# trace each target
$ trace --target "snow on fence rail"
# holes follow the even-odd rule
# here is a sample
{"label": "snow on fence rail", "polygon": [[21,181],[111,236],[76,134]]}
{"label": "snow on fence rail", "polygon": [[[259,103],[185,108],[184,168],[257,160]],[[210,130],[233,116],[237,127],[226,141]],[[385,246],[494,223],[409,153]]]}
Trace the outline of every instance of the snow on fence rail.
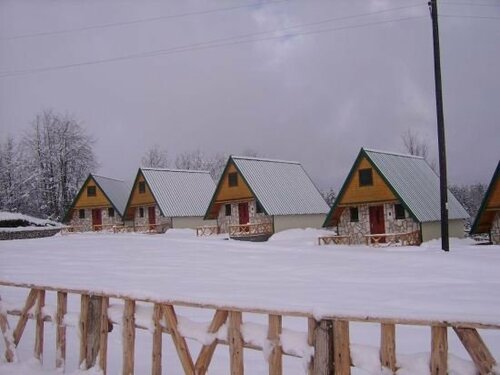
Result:
{"label": "snow on fence rail", "polygon": [[[216,346],[220,344],[229,345],[231,375],[242,375],[244,371],[243,357],[245,348],[264,351],[268,356],[269,375],[282,375],[282,355],[302,356],[307,363],[310,375],[350,374],[351,366],[357,365],[352,361],[349,335],[349,322],[364,322],[379,323],[381,328],[380,361],[385,373],[394,373],[398,370],[396,356],[396,325],[408,325],[429,326],[431,330],[431,348],[430,373],[434,375],[448,374],[448,328],[452,328],[470,355],[479,374],[497,374],[496,362],[478,333],[476,329],[500,329],[500,325],[453,321],[401,319],[359,316],[325,316],[318,321],[312,315],[294,311],[279,311],[260,309],[242,309],[237,307],[200,304],[190,302],[149,299],[133,299],[129,296],[75,289],[68,289],[0,281],[1,286],[28,288],[29,292],[23,309],[3,311],[0,297],[0,326],[5,346],[5,359],[9,362],[17,361],[16,348],[22,337],[28,319],[35,319],[35,332],[34,355],[39,361],[43,358],[44,335],[44,322],[56,322],[56,368],[64,370],[66,354],[66,325],[64,317],[67,313],[68,294],[81,295],[79,326],[80,340],[79,362],[82,368],[90,368],[96,365],[106,374],[107,363],[108,334],[114,324],[122,324],[122,351],[123,355],[122,374],[134,375],[135,329],[149,329],[136,320],[137,301],[152,304],[153,337],[151,374],[158,375],[162,374],[162,334],[170,334],[185,374],[207,374]],[[308,320],[307,349],[299,353],[285,350],[282,320],[286,316],[302,317]],[[189,333],[189,328],[175,312],[176,306],[201,308],[215,310],[213,318],[202,335]],[[268,315],[267,335],[258,345],[246,336],[245,325],[242,319],[243,312]],[[109,313],[109,298],[124,300],[124,307],[121,322],[113,321]],[[44,312],[46,292],[57,293],[57,307],[54,317]],[[185,338],[197,339],[203,345],[195,361]],[[9,327],[7,315],[20,317],[13,331]],[[222,338],[217,334],[225,326],[228,335]]]}

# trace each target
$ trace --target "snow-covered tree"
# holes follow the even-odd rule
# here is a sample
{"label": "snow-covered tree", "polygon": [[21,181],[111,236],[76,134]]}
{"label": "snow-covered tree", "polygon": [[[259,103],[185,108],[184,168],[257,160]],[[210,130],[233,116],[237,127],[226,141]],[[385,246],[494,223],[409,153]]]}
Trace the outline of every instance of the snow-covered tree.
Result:
{"label": "snow-covered tree", "polygon": [[479,183],[468,185],[451,185],[450,190],[457,199],[463,206],[469,214],[472,222],[476,216],[479,210],[482,201],[487,189],[487,185]]}
{"label": "snow-covered tree", "polygon": [[321,191],[321,194],[326,203],[331,207],[332,207],[335,201],[337,195],[334,189],[333,188],[329,188],[329,189]]}
{"label": "snow-covered tree", "polygon": [[141,164],[145,167],[156,168],[168,168],[170,163],[169,164],[168,154],[166,150],[161,148],[156,144],[148,150],[144,155],[141,160]]}
{"label": "snow-covered tree", "polygon": [[22,194],[23,170],[22,166],[23,164],[18,146],[12,136],[8,136],[5,140],[3,144],[0,144],[0,210],[9,211],[18,211],[22,203]]}

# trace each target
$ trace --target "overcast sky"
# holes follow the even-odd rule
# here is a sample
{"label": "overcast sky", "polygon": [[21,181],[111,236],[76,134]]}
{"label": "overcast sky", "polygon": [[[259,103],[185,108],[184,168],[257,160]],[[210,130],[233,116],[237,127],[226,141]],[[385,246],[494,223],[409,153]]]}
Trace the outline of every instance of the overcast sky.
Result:
{"label": "overcast sky", "polygon": [[[36,113],[48,108],[73,114],[96,139],[95,151],[101,166],[99,174],[128,179],[133,178],[145,151],[156,143],[167,150],[172,157],[181,152],[198,149],[208,153],[222,152],[237,154],[249,148],[267,157],[300,161],[318,186],[339,189],[361,147],[404,152],[401,135],[409,128],[428,140],[434,155],[437,148],[431,22],[426,0],[198,0],[167,1],[45,0],[0,0],[0,141],[8,134],[17,136],[28,127]],[[440,7],[440,23],[449,183],[489,182],[500,156],[500,0],[445,0]]]}

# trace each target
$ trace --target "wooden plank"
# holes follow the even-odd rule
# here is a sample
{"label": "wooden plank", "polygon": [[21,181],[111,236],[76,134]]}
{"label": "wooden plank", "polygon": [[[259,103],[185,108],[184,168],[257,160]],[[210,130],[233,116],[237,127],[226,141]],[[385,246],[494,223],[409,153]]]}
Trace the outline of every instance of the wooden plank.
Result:
{"label": "wooden plank", "polygon": [[282,317],[278,315],[269,315],[268,320],[268,337],[267,337],[271,344],[273,349],[272,350],[269,357],[269,375],[282,375],[283,371],[282,366],[282,358],[283,354],[280,342],[280,336],[282,332]]}
{"label": "wooden plank", "polygon": [[329,320],[321,320],[316,327],[314,335],[315,338],[314,343],[314,366],[313,375],[329,375],[332,373],[333,365],[333,323]]}
{"label": "wooden plank", "polygon": [[44,333],[43,308],[45,305],[45,290],[37,290],[37,301],[35,311],[35,319],[36,323],[35,328],[35,338],[34,357],[43,363],[43,355]]}
{"label": "wooden plank", "polygon": [[[308,318],[308,331],[307,342],[309,346],[314,347],[315,339],[315,331],[318,325],[318,322],[313,318]],[[308,375],[312,375],[314,371],[314,356],[312,356],[309,361],[308,368]]]}
{"label": "wooden plank", "polygon": [[123,360],[122,375],[134,375],[135,344],[135,300],[126,299],[125,302],[123,314],[123,321],[122,325],[123,329],[122,335],[123,334]]}
{"label": "wooden plank", "polygon": [[162,306],[159,304],[154,304],[153,317],[154,330],[153,335],[152,363],[152,375],[161,375],[162,369],[162,329],[161,325],[162,313]]}
{"label": "wooden plank", "polygon": [[79,366],[83,366],[86,370],[87,368],[85,363],[88,343],[88,317],[90,300],[90,296],[87,294],[82,294],[81,297],[80,318],[79,320],[80,342]]}
{"label": "wooden plank", "polygon": [[496,361],[488,349],[478,332],[474,329],[452,327],[460,340],[471,357],[479,374],[484,375],[492,373],[493,369],[496,365]]}
{"label": "wooden plank", "polygon": [[174,309],[172,305],[164,305],[164,311],[168,326],[171,331],[171,336],[173,341],[180,360],[185,373],[191,375],[195,373],[193,361],[188,347],[185,338],[179,333],[178,328],[178,323],[176,314]]}
{"label": "wooden plank", "polygon": [[108,332],[110,331],[108,314],[109,302],[109,298],[105,297],[102,297],[101,306],[100,316],[99,349],[99,367],[102,371],[104,375],[106,375],[107,371],[107,358],[108,336]]}
{"label": "wooden plank", "polygon": [[14,343],[17,347],[24,331],[28,318],[28,314],[31,308],[35,305],[38,295],[37,289],[31,289],[28,295],[26,300],[25,305],[21,311],[21,314],[15,329],[13,333]]}
{"label": "wooden plank", "polygon": [[[102,297],[96,296],[91,296],[89,303],[87,330],[87,343],[86,362],[87,368],[91,368],[95,366],[99,352],[100,338],[101,319],[102,307]],[[106,326],[107,329],[107,323]]]}
{"label": "wooden plank", "polygon": [[64,323],[64,317],[67,312],[67,293],[63,292],[57,292],[57,300],[56,323],[56,368],[64,370],[65,366],[66,354],[66,326]]}
{"label": "wooden plank", "polygon": [[381,326],[381,334],[380,353],[380,357],[381,365],[395,373],[397,369],[396,364],[395,336],[396,328],[394,324],[386,324],[382,323]]}
{"label": "wooden plank", "polygon": [[335,320],[333,323],[333,336],[334,342],[333,346],[334,356],[334,375],[349,375],[351,366],[350,351],[349,323],[349,322],[345,320]]}
{"label": "wooden plank", "polygon": [[4,340],[5,346],[5,353],[4,357],[7,362],[12,362],[16,361],[16,355],[15,346],[13,338],[8,321],[7,316],[7,312],[3,310],[2,305],[2,300],[0,295],[0,330],[2,334]]}
{"label": "wooden plank", "polygon": [[243,344],[243,340],[241,331],[242,319],[242,313],[237,311],[230,311],[229,314],[228,337],[230,353],[230,375],[244,375]]}
{"label": "wooden plank", "polygon": [[[218,342],[215,340],[209,345],[204,345],[201,349],[195,364],[195,369],[196,375],[204,375],[206,374]],[[228,312],[224,310],[217,310],[208,329],[208,333],[212,333],[215,334],[226,321],[228,316]]]}
{"label": "wooden plank", "polygon": [[430,365],[431,375],[446,375],[448,370],[448,366],[447,361],[448,353],[447,326],[431,326],[431,361]]}

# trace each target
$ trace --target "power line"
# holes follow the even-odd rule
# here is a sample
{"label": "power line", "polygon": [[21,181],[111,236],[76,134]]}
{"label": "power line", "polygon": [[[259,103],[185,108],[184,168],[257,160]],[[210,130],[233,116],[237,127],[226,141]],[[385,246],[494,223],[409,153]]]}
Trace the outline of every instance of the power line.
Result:
{"label": "power line", "polygon": [[[427,18],[424,16],[411,16],[403,18],[369,22],[362,24],[347,26],[325,28],[324,29],[289,33],[277,36],[264,37],[255,39],[244,39],[244,38],[270,32],[264,32],[252,34],[247,34],[247,36],[241,36],[225,38],[211,41],[185,45],[168,49],[164,49],[128,55],[105,59],[93,60],[77,63],[40,68],[27,69],[7,72],[0,72],[0,78],[24,75],[66,69],[84,66],[93,65],[158,56],[201,50],[251,43],[274,40],[303,35],[311,35],[329,32],[360,28],[410,20]],[[272,32],[281,32],[292,27],[276,30]],[[233,39],[242,39],[244,40],[227,41]],[[292,28],[297,28],[301,26],[295,26]]]}
{"label": "power line", "polygon": [[440,14],[439,17],[452,18],[461,18],[480,19],[499,20],[500,20],[500,17],[488,16],[484,16],[466,15],[458,15],[444,14]]}
{"label": "power line", "polygon": [[481,3],[463,2],[440,2],[440,4],[450,5],[457,6],[469,6],[488,7],[500,7],[500,4],[491,4]]}
{"label": "power line", "polygon": [[24,34],[11,36],[0,38],[3,41],[48,36],[93,30],[120,27],[129,25],[153,22],[170,19],[182,18],[197,15],[205,15],[213,13],[236,10],[240,9],[256,7],[257,6],[281,3],[290,1],[292,0],[271,0],[267,1],[263,1],[250,4],[235,6],[221,8],[217,8],[201,11],[195,11],[176,14],[145,18],[127,21],[123,21],[98,25],[88,26],[77,28],[59,30],[35,33]]}

